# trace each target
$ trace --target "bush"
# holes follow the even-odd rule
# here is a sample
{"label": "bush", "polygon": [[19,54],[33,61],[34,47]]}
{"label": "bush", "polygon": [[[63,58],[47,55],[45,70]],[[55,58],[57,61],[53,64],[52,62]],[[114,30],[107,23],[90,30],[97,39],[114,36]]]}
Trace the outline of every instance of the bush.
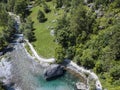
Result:
{"label": "bush", "polygon": [[119,77],[120,79],[120,65],[117,65],[113,67],[110,71],[110,76],[113,77],[113,80],[117,81],[118,79],[120,83]]}
{"label": "bush", "polygon": [[53,1],[51,0],[44,0],[47,2]]}
{"label": "bush", "polygon": [[56,63],[60,64],[64,61],[65,57],[64,59],[65,56],[64,49],[60,46],[55,49],[55,53]]}
{"label": "bush", "polygon": [[61,8],[63,4],[62,0],[57,0],[56,3],[56,8]]}
{"label": "bush", "polygon": [[47,18],[46,19],[44,14],[40,9],[38,12],[37,20],[38,18],[39,22],[44,22],[48,19]]}
{"label": "bush", "polygon": [[49,13],[51,11],[49,7],[48,7],[46,3],[45,2],[43,6],[45,13]]}

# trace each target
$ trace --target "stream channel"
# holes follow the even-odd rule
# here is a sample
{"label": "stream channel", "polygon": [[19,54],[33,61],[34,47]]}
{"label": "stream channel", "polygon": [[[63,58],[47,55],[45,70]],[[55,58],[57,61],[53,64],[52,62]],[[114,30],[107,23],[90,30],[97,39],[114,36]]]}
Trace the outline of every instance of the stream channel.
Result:
{"label": "stream channel", "polygon": [[[41,65],[28,55],[25,50],[23,45],[20,43],[15,43],[14,45],[14,49],[10,52],[8,54],[9,58],[10,56],[9,64],[11,64],[10,70],[11,74],[10,76],[6,78],[9,85],[7,85],[6,90],[76,90],[75,85],[75,84],[78,80],[78,79],[68,72],[66,72],[63,76],[58,78],[54,80],[48,81],[45,80],[43,76],[43,71],[44,73],[45,68],[41,66]],[[18,30],[19,26],[20,22],[20,18],[18,15],[16,19],[15,19],[17,23],[15,24],[18,25],[17,27],[16,25],[16,30]],[[10,12],[9,15],[13,16],[14,18],[15,16],[14,14]]]}
{"label": "stream channel", "polygon": [[45,67],[44,67],[37,62],[27,54],[25,50],[23,45],[21,43],[17,43],[14,47],[13,51],[11,51],[8,55],[10,58],[10,60],[8,60],[9,64],[11,64],[10,70],[11,74],[10,77],[7,78],[7,81],[10,85],[10,83],[14,83],[12,84],[5,89],[8,90],[76,90],[75,85],[75,84],[78,80],[78,79],[68,72],[66,72],[63,76],[58,78],[54,80],[48,81],[45,80],[43,76],[43,73],[45,69]]}

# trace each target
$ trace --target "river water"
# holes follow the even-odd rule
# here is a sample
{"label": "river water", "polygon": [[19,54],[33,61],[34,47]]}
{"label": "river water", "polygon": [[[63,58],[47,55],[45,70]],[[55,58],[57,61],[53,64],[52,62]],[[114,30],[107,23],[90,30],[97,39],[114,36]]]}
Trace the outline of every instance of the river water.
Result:
{"label": "river water", "polygon": [[75,90],[75,83],[76,79],[69,73],[66,73],[65,75],[61,77],[54,80],[48,81],[46,81],[43,77],[43,75],[37,76],[35,80],[34,78],[35,82],[37,82],[37,87],[35,87],[36,89],[34,90]]}
{"label": "river water", "polygon": [[[11,71],[10,71],[12,75],[9,78],[8,76],[7,82],[8,80],[9,84],[11,83],[15,83],[11,85],[13,86],[10,86],[5,89],[7,90],[76,90],[75,88],[75,84],[78,80],[77,78],[72,75],[68,72],[65,73],[64,76],[61,77],[54,80],[48,81],[46,81],[43,77],[43,73],[45,68],[43,68],[40,64],[36,62],[27,55],[21,44],[17,44],[19,45],[15,45],[15,50],[14,50],[7,56],[11,57],[11,59],[10,63],[12,64]],[[20,19],[18,15],[18,19],[16,20],[17,24],[19,22],[20,24]],[[20,27],[16,26],[16,30],[17,29]]]}
{"label": "river water", "polygon": [[[22,45],[21,44],[15,45],[15,49],[11,52],[10,53],[8,56],[11,57],[9,61],[11,65],[11,70],[10,68],[11,75],[12,76],[8,77],[7,81],[11,83],[15,83],[11,85],[14,85],[6,89],[7,90],[76,90],[75,87],[75,83],[76,83],[78,79],[68,72],[66,72],[63,76],[56,79],[55,80],[47,81],[43,78],[43,73],[45,69],[45,67],[44,67],[37,62],[26,54],[25,50],[24,50]],[[14,89],[11,89],[12,88]]]}

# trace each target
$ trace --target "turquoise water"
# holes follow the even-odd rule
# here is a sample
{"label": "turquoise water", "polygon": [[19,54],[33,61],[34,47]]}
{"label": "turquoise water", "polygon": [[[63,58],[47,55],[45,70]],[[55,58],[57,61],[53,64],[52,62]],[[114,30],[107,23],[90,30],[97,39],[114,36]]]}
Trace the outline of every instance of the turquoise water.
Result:
{"label": "turquoise water", "polygon": [[42,76],[38,77],[37,76],[38,82],[36,82],[40,84],[39,85],[36,89],[37,90],[76,90],[75,87],[75,82],[78,80],[70,74],[68,73],[65,74],[65,75],[57,79],[50,81],[48,81],[44,80]]}
{"label": "turquoise water", "polygon": [[[43,73],[45,69],[42,65],[34,61],[34,60],[27,56],[25,51],[23,50],[21,45],[16,45],[17,50],[16,48],[15,50],[11,52],[10,56],[12,57],[11,62],[12,66],[11,64],[11,75],[12,73],[10,80],[9,78],[9,82],[13,82],[14,84],[13,88],[20,88],[22,90],[76,90],[75,87],[75,83],[77,82],[77,78],[70,74],[71,73],[66,72],[65,75],[54,80],[48,81],[45,80],[43,76]],[[15,89],[11,89],[11,87],[5,90],[13,90]]]}
{"label": "turquoise water", "polygon": [[[17,85],[21,87],[21,90],[76,90],[75,85],[75,84],[78,80],[78,79],[69,73],[67,72],[62,76],[57,78],[57,79],[49,81],[47,81],[44,79],[42,70],[40,68],[40,72],[39,74],[37,73],[38,74],[29,73],[26,75],[24,74],[22,78],[18,78],[17,76],[18,81],[17,79]],[[10,88],[12,87],[9,87],[5,90],[15,90]],[[25,71],[24,73],[26,73]]]}
{"label": "turquoise water", "polygon": [[15,47],[16,49],[11,52],[9,56],[12,58],[11,61],[12,66],[11,68],[11,72],[12,74],[10,80],[9,78],[9,82],[13,82],[15,85],[15,86],[6,86],[6,90],[14,90],[14,87],[16,88],[17,87],[21,89],[22,90],[76,90],[75,87],[75,83],[76,83],[78,79],[71,75],[72,74],[68,73],[67,71],[65,75],[54,80],[48,81],[46,81],[43,77],[43,72],[44,70],[39,63],[34,62],[34,60],[29,57],[28,56],[22,46],[23,45],[18,45],[17,43]]}

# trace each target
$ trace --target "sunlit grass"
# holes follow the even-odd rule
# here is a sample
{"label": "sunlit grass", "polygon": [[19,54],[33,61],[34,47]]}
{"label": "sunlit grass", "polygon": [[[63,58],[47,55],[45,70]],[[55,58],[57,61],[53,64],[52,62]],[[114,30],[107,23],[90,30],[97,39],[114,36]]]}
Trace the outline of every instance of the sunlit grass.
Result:
{"label": "sunlit grass", "polygon": [[2,32],[3,28],[3,27],[0,26],[0,34]]}
{"label": "sunlit grass", "polygon": [[43,12],[43,8],[39,6],[35,6],[31,11],[33,12],[30,14],[30,16],[32,19],[33,22],[34,20],[34,27],[35,31],[34,32],[37,40],[31,44],[35,45],[34,46],[39,55],[40,55],[46,58],[54,57],[55,49],[57,44],[54,42],[54,36],[52,36],[50,35],[50,31],[53,30],[56,24],[56,22],[53,22],[57,19],[60,18],[63,12],[63,10],[60,10],[56,11],[55,12],[54,7],[52,2],[48,2],[50,3],[47,3],[51,10],[51,12],[46,14],[45,15],[47,19],[47,21],[43,23],[39,23],[37,19],[37,16],[38,10],[42,10]]}

